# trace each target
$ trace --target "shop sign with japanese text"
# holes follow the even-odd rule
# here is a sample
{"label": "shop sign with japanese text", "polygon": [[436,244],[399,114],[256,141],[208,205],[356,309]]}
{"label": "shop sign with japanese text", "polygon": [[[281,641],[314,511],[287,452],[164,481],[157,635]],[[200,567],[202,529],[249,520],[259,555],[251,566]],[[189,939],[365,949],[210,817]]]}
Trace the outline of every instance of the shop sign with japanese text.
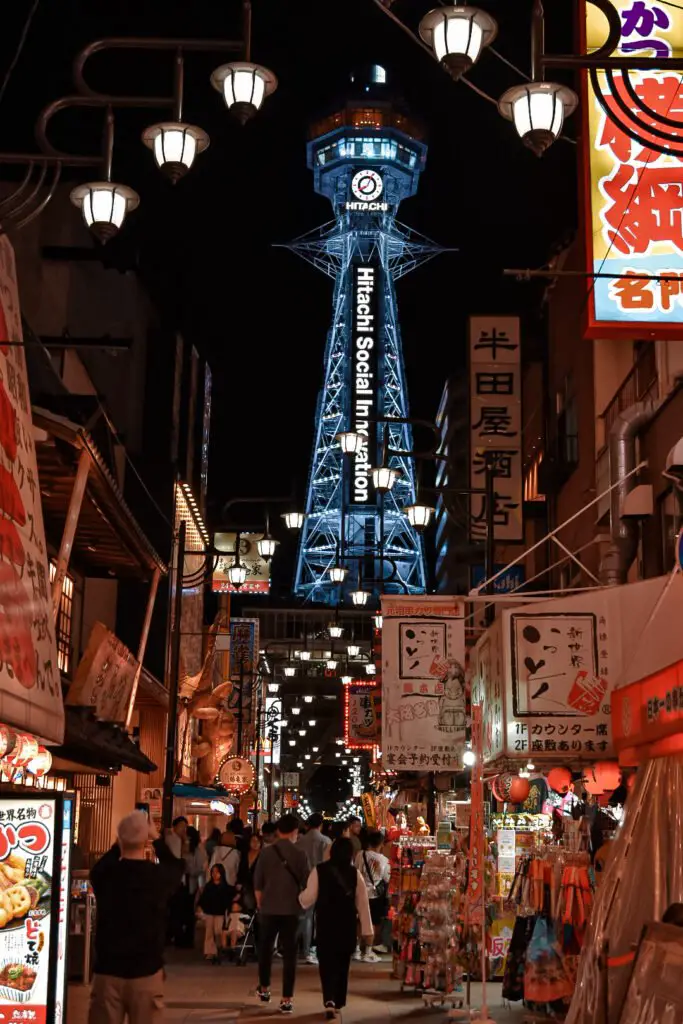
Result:
{"label": "shop sign with japanese text", "polygon": [[39,800],[28,798],[24,801],[15,799],[0,800],[0,929],[0,1020],[9,1022],[24,1021],[46,1024],[54,1019],[49,1011],[50,1001],[50,963],[57,953],[51,946],[52,928],[51,913],[63,911],[57,901],[60,879],[54,870],[59,861],[59,852],[55,849],[58,833],[56,826],[57,805],[54,799]]}
{"label": "shop sign with japanese text", "polygon": [[382,760],[385,768],[391,770],[434,771],[461,770],[467,723],[465,671],[464,606],[460,599],[454,597],[382,595],[383,630],[382,643]]}
{"label": "shop sign with japanese text", "polygon": [[[486,465],[490,465],[494,480],[493,534],[497,541],[521,541],[523,537],[523,484],[521,442],[522,438],[520,322],[518,317],[488,317],[476,316],[469,319],[470,386],[470,487],[484,491],[486,483]],[[484,541],[486,537],[487,501],[485,493],[470,497],[471,522],[470,532],[472,541]]]}
{"label": "shop sign with japanese text", "polygon": [[246,570],[246,581],[238,589],[229,581],[228,570],[235,562],[234,550],[237,540],[237,533],[220,533],[221,548],[234,553],[219,555],[213,575],[212,586],[213,592],[224,592],[244,594],[267,594],[270,590],[270,562],[263,559],[258,550],[258,542],[263,539],[263,533],[240,533],[239,561]]}
{"label": "shop sign with japanese text", "polygon": [[484,763],[488,763],[504,753],[505,737],[504,714],[504,672],[502,630],[501,623],[499,619],[490,627],[470,654],[470,678],[472,702],[482,705],[482,747]]}
{"label": "shop sign with japanese text", "polygon": [[[586,72],[584,90],[587,133],[585,212],[588,271],[612,276],[588,281],[588,336],[623,335],[632,338],[654,333],[683,338],[683,163],[680,158],[660,153],[650,145],[666,143],[655,132],[665,132],[680,149],[683,142],[683,81],[680,72],[659,71],[614,72],[614,92],[603,71],[597,72],[599,88],[609,110],[644,139],[636,142],[603,109]],[[668,59],[683,57],[683,9],[662,0],[611,0],[621,19],[622,33],[617,55],[661,58],[664,70]],[[604,44],[607,30],[604,16],[593,4],[585,3],[585,38],[589,52]],[[623,110],[621,104],[642,122],[639,129]],[[681,127],[667,126],[666,118],[675,120]]]}
{"label": "shop sign with japanese text", "polygon": [[371,749],[381,741],[381,686],[374,681],[357,681],[344,684],[344,710],[346,746],[352,749]]}
{"label": "shop sign with japanese text", "polygon": [[469,844],[467,891],[466,900],[470,921],[476,914],[484,910],[485,890],[485,859],[486,845],[482,769],[482,709],[480,705],[472,704],[472,748],[477,756],[473,769],[471,787],[471,810]]}
{"label": "shop sign with japanese text", "polygon": [[243,795],[253,788],[255,781],[255,768],[251,761],[243,758],[233,758],[224,760],[219,769],[217,783],[223,786],[228,793],[235,795]]}
{"label": "shop sign with japanese text", "polygon": [[241,706],[242,724],[249,727],[254,722],[257,699],[255,680],[258,667],[259,649],[259,619],[232,617],[230,621],[230,678],[234,684],[228,702],[228,708],[234,715],[238,714]]}
{"label": "shop sign with japanese text", "polygon": [[46,548],[26,364],[22,338],[21,318],[13,248],[4,235],[0,240],[0,513],[0,715],[0,721],[33,734],[48,743],[61,744],[64,736],[64,713],[50,593]]}
{"label": "shop sign with japanese text", "polygon": [[95,622],[92,628],[86,650],[77,668],[74,679],[69,689],[66,703],[75,706],[86,706],[92,708],[97,718],[102,721],[125,723],[132,691],[139,663],[125,645],[102,622]]}

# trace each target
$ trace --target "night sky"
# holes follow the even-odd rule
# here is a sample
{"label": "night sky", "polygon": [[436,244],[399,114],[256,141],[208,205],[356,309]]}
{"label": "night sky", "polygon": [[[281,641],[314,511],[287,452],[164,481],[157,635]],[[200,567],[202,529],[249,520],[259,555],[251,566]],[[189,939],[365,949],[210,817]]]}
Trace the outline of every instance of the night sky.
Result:
{"label": "night sky", "polygon": [[[234,125],[209,82],[210,71],[229,57],[188,57],[185,118],[210,132],[211,146],[175,190],[162,178],[138,136],[146,124],[165,119],[164,111],[118,113],[113,177],[136,188],[143,201],[115,245],[122,260],[136,260],[156,302],[210,361],[214,372],[213,454],[209,480],[214,502],[239,494],[288,493],[293,476],[303,497],[333,284],[293,254],[275,247],[330,219],[329,202],[315,195],[305,157],[307,125],[342,99],[349,70],[368,61],[383,64],[414,115],[426,125],[430,148],[419,194],[402,205],[399,219],[457,253],[443,255],[399,283],[398,294],[412,415],[433,418],[446,377],[464,370],[466,316],[481,312],[521,313],[527,339],[541,335],[540,288],[501,277],[502,267],[543,265],[551,249],[576,223],[576,146],[559,141],[541,161],[526,150],[493,105],[451,79],[369,0],[330,2],[254,0],[253,59],[273,69],[280,87],[246,129]],[[181,2],[150,0],[41,0],[27,42],[0,107],[1,149],[31,148],[34,117],[44,104],[70,91],[71,58],[88,41],[106,35],[236,37],[240,15],[237,0]],[[172,59],[120,53],[93,59],[89,76],[94,87],[120,92],[170,91]],[[485,0],[501,29],[495,47],[516,65],[528,70],[529,0]],[[82,152],[99,149],[97,116],[73,111],[54,121],[54,142]],[[469,77],[494,97],[522,79],[488,52]],[[31,0],[4,4],[0,51],[0,78],[6,72]],[[397,0],[392,9],[414,28],[430,6],[429,0]],[[548,27],[548,47],[565,51],[571,48],[571,23]],[[576,114],[566,129],[573,136],[579,124]]]}

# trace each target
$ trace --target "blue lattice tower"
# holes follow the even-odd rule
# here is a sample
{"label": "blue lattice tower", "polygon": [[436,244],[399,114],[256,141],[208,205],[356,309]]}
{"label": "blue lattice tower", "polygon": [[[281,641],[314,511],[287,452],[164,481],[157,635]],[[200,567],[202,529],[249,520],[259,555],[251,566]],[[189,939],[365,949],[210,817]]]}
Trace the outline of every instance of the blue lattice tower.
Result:
{"label": "blue lattice tower", "polygon": [[[308,482],[305,526],[301,535],[294,592],[310,601],[337,604],[340,588],[330,581],[328,570],[340,556],[349,570],[345,590],[356,590],[360,565],[365,588],[376,592],[424,592],[426,583],[423,545],[401,510],[415,500],[415,472],[412,458],[392,455],[389,464],[402,471],[393,489],[380,497],[368,483],[367,469],[378,464],[383,426],[367,422],[382,417],[407,419],[409,411],[395,290],[396,281],[443,249],[395,220],[400,201],[416,193],[427,150],[420,131],[388,97],[383,69],[375,67],[362,83],[359,95],[313,129],[307,151],[316,191],[332,201],[334,220],[295,240],[288,247],[334,280],[333,317],[325,348],[323,384],[317,406],[314,447]],[[340,450],[336,434],[351,430],[368,435],[367,451],[349,462]],[[413,449],[410,425],[397,423],[388,425],[389,448],[405,451]],[[393,562],[381,560],[380,551]]]}

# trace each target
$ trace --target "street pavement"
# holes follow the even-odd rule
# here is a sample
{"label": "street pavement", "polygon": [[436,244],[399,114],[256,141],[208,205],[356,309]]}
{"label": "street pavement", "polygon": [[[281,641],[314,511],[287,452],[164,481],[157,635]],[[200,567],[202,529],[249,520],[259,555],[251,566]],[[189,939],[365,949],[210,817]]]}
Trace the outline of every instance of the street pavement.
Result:
{"label": "street pavement", "polygon": [[[254,994],[256,979],[255,965],[239,968],[231,965],[213,966],[204,962],[196,952],[182,953],[171,950],[169,955],[164,1024],[224,1024],[232,1019],[241,1022],[268,1022],[278,1019],[280,968],[279,963],[274,970],[272,1003],[265,1007],[257,1004]],[[425,1008],[421,999],[410,992],[401,992],[399,983],[390,978],[390,963],[386,962],[375,965],[356,963],[352,965],[349,1004],[342,1017],[342,1024],[437,1024],[448,1021],[448,1007]],[[311,1024],[323,1020],[318,972],[314,966],[301,965],[298,972],[294,1019],[302,1024]],[[502,1006],[500,982],[488,986],[490,1017],[498,1024],[520,1024],[523,1016],[522,1008]],[[86,986],[74,985],[69,990],[67,1024],[87,1024],[88,990]],[[473,984],[471,998],[473,1007],[479,1005],[481,986]]]}

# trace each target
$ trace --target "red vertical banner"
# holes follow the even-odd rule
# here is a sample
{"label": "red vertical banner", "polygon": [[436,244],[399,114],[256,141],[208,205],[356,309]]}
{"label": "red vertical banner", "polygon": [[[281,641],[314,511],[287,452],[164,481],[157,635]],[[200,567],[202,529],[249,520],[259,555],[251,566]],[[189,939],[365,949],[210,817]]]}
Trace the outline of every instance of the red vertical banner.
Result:
{"label": "red vertical banner", "polygon": [[482,773],[483,727],[482,704],[473,704],[472,709],[472,723],[471,734],[472,748],[477,758],[472,769],[470,830],[469,845],[469,871],[467,895],[467,908],[470,921],[474,920],[481,912],[484,905],[485,893],[485,843],[484,820],[484,799]]}

